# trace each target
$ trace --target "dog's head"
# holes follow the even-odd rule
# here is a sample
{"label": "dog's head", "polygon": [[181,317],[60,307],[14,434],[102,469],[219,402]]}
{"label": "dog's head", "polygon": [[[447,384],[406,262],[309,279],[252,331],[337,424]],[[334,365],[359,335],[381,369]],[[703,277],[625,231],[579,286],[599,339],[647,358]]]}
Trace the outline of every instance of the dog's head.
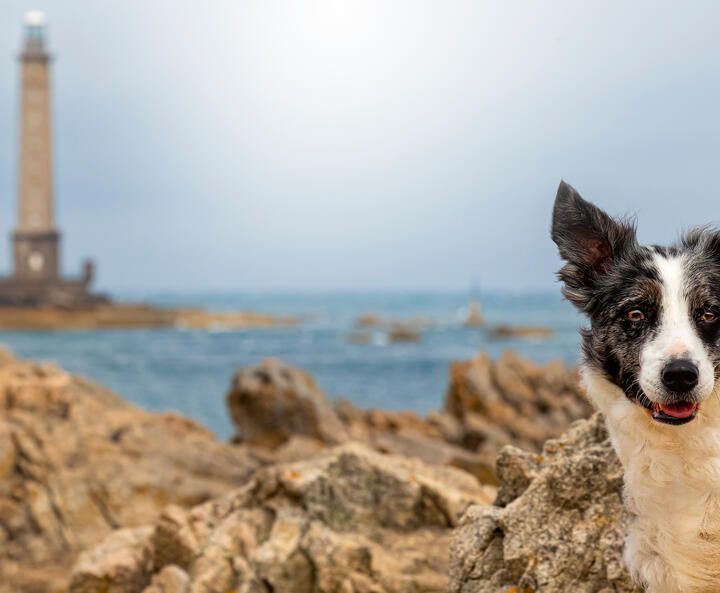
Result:
{"label": "dog's head", "polygon": [[559,272],[565,297],[590,318],[590,328],[582,330],[585,365],[622,389],[627,398],[646,409],[653,419],[662,423],[676,425],[692,422],[705,399],[713,394],[720,367],[720,233],[706,229],[693,230],[677,245],[669,247],[641,246],[637,242],[634,224],[626,220],[615,219],[584,199],[568,184],[561,182],[553,210],[552,237],[566,263]]}

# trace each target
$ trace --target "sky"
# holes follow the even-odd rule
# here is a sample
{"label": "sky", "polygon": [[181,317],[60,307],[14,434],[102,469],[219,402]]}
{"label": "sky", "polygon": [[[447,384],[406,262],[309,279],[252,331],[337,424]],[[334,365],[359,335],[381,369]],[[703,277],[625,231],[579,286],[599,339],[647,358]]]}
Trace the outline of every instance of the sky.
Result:
{"label": "sky", "polygon": [[667,244],[685,227],[720,220],[720,35],[720,4],[713,2],[472,1],[372,0],[279,1],[197,0],[2,0],[0,14],[0,270],[8,271],[15,206],[19,64],[23,13],[36,7],[48,13],[48,43],[55,56],[52,73],[57,224],[64,234],[62,256],[65,273],[75,273],[86,255],[97,260],[99,286],[107,290],[244,291],[400,290],[554,290],[559,258],[549,236],[550,209],[561,177],[612,214],[638,213],[641,241]]}

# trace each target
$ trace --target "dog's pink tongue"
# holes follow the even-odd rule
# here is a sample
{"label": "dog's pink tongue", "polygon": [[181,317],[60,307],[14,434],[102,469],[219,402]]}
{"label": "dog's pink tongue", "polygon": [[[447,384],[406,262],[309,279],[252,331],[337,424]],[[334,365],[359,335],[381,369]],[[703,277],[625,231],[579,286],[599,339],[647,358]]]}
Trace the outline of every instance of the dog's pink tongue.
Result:
{"label": "dog's pink tongue", "polygon": [[686,402],[679,402],[681,403],[669,404],[660,404],[660,407],[665,414],[677,418],[686,418],[692,415],[696,407],[696,403]]}

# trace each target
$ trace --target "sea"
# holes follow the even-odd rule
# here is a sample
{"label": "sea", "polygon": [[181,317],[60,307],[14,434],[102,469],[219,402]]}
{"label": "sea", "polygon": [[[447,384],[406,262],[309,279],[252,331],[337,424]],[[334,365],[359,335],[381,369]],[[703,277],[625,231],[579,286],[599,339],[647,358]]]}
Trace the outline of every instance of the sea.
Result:
{"label": "sea", "polygon": [[[234,370],[273,356],[309,371],[331,399],[346,398],[360,406],[398,410],[407,409],[423,414],[443,406],[450,362],[470,358],[478,352],[487,351],[495,358],[508,348],[541,364],[559,358],[569,365],[577,364],[579,353],[578,329],[583,320],[558,293],[488,293],[480,299],[484,316],[490,324],[541,325],[556,330],[552,339],[491,339],[487,329],[466,329],[463,323],[468,313],[469,294],[417,292],[220,294],[162,293],[119,295],[161,306],[201,306],[214,311],[251,310],[301,317],[298,326],[286,328],[196,330],[180,328],[0,332],[0,342],[21,357],[56,363],[65,369],[106,385],[128,400],[151,411],[176,411],[203,423],[225,441],[234,432],[224,402]],[[384,331],[374,329],[370,344],[352,344],[349,339],[358,316],[369,313],[392,319],[426,316],[434,321],[417,343],[389,343]]]}

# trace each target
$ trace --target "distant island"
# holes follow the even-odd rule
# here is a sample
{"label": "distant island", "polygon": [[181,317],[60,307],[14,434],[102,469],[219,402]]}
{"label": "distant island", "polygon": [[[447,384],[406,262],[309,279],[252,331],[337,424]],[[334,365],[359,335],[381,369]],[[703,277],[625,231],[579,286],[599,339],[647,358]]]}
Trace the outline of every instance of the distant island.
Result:
{"label": "distant island", "polygon": [[52,306],[26,307],[0,307],[0,330],[26,329],[31,330],[128,328],[144,328],[175,327],[192,329],[289,327],[299,323],[299,318],[294,316],[279,316],[266,313],[244,311],[214,312],[199,308],[164,309],[145,304],[132,304],[106,303],[91,308],[75,309],[64,309]]}

